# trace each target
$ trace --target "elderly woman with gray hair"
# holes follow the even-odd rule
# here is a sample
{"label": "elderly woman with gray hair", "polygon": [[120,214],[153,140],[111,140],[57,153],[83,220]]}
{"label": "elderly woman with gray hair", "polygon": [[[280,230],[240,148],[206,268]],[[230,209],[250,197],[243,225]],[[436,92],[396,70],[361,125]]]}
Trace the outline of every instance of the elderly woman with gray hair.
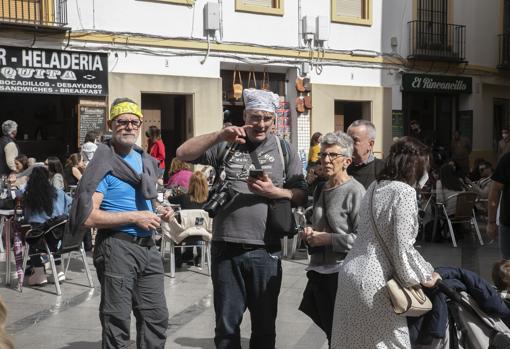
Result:
{"label": "elderly woman with gray hair", "polygon": [[2,130],[2,136],[0,139],[0,175],[4,176],[8,176],[11,172],[15,172],[16,170],[15,160],[19,153],[19,148],[15,141],[18,126],[16,122],[11,120],[6,120],[1,124]]}
{"label": "elderly woman with gray hair", "polygon": [[343,260],[351,248],[356,238],[356,232],[358,224],[358,212],[365,190],[363,185],[347,174],[347,167],[352,163],[353,143],[352,138],[343,132],[325,134],[322,139],[319,157],[323,172],[327,180],[322,187],[316,189],[321,191],[314,205],[311,227],[306,227],[304,233],[304,241],[308,244],[311,257],[307,272],[308,281],[299,309],[309,316],[325,333],[330,343],[337,285],[338,273]]}

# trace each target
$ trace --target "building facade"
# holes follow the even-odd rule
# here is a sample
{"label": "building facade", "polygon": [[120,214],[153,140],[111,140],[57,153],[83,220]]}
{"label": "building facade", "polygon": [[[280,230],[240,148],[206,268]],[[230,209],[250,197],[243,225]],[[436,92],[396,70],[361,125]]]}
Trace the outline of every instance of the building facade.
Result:
{"label": "building facade", "polygon": [[[9,24],[0,33],[8,61],[3,61],[0,47],[0,68],[25,69],[51,69],[59,71],[57,81],[69,70],[77,76],[77,81],[63,80],[54,91],[36,90],[35,78],[3,77],[3,81],[16,81],[16,88],[0,90],[0,98],[9,105],[3,118],[19,119],[26,151],[55,152],[58,143],[67,145],[58,155],[76,151],[86,130],[97,129],[106,132],[107,105],[117,97],[130,97],[141,104],[145,117],[144,127],[155,125],[161,128],[170,160],[178,145],[187,138],[221,128],[224,122],[242,124],[242,101],[233,85],[271,89],[282,97],[275,132],[288,139],[306,156],[311,133],[344,130],[357,118],[370,119],[378,129],[375,151],[379,157],[387,152],[394,136],[407,134],[410,120],[416,119],[437,136],[439,144],[447,146],[453,132],[456,128],[473,141],[473,156],[492,156],[494,140],[502,126],[508,126],[510,81],[504,69],[510,65],[506,33],[508,28],[508,0],[493,1],[486,5],[474,0],[290,0],[108,0],[46,0],[38,2],[40,8],[28,8],[22,0],[5,0],[2,5],[0,22]],[[20,58],[13,66],[12,57],[22,57],[25,49],[32,60]],[[44,82],[53,89],[57,84],[48,78]],[[75,52],[77,63],[65,55]]]}

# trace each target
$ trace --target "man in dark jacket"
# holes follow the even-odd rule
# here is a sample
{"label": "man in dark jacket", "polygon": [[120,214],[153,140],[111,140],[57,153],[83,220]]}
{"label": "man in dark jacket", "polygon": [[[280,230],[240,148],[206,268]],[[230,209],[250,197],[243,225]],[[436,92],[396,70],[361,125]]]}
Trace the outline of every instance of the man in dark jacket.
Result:
{"label": "man in dark jacket", "polygon": [[19,155],[19,150],[18,146],[15,141],[18,126],[16,122],[11,120],[7,120],[2,123],[2,133],[3,135],[0,139],[0,175],[8,175],[12,172],[16,170],[15,159]]}
{"label": "man in dark jacket", "polygon": [[361,119],[353,122],[347,129],[347,134],[353,138],[354,144],[354,150],[351,165],[347,168],[348,174],[352,176],[366,188],[374,181],[377,175],[384,168],[384,161],[375,157],[373,153],[373,148],[376,137],[376,130],[374,124],[367,120]]}

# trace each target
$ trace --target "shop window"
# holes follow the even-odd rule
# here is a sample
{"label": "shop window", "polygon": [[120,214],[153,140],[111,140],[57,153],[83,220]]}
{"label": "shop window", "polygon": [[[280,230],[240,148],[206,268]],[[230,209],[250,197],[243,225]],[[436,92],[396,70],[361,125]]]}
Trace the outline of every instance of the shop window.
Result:
{"label": "shop window", "polygon": [[235,5],[236,11],[262,14],[283,16],[284,12],[284,0],[236,0]]}
{"label": "shop window", "polygon": [[344,23],[359,25],[365,25],[370,26],[372,23],[372,0],[332,0],[331,5],[332,11],[331,16],[333,22]]}

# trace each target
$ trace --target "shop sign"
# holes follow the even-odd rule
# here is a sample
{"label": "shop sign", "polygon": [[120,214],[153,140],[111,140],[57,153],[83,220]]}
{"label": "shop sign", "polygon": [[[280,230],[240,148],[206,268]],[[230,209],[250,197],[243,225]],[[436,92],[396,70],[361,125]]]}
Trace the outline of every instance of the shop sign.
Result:
{"label": "shop sign", "polygon": [[108,78],[107,53],[68,51],[18,47],[0,46],[0,92],[71,95],[96,96],[106,96],[108,92]]}
{"label": "shop sign", "polygon": [[404,74],[402,80],[402,87],[404,92],[422,92],[445,93],[456,94],[463,93],[472,94],[472,78],[468,77],[431,75],[421,74]]}

